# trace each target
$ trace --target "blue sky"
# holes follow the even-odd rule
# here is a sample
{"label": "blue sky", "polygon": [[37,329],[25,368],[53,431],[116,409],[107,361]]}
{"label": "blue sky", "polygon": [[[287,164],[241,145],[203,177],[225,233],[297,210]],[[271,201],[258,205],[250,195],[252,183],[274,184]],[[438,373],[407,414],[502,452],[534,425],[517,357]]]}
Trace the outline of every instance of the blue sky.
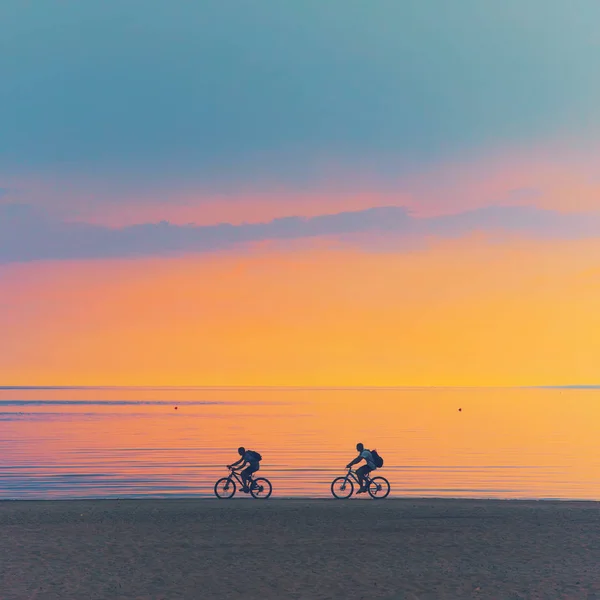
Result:
{"label": "blue sky", "polygon": [[568,132],[586,138],[600,123],[600,77],[598,73],[600,4],[593,0],[558,1],[536,0],[485,3],[474,0],[405,0],[268,2],[264,1],[143,2],[123,1],[45,3],[5,0],[0,8],[0,88],[1,174],[28,173],[85,174],[119,180],[193,181],[209,187],[228,188],[265,180],[300,186],[317,181],[322,162],[333,162],[350,172],[363,168],[384,180],[421,164]]}

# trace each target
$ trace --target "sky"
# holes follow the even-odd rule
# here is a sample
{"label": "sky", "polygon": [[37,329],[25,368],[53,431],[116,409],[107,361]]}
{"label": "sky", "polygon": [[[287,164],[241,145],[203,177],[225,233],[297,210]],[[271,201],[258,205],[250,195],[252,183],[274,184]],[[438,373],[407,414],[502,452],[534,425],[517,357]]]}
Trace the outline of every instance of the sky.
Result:
{"label": "sky", "polygon": [[596,0],[460,1],[335,0],[282,3],[254,0],[177,3],[125,0],[50,3],[3,0],[0,13],[0,385],[568,385],[600,383],[595,357],[600,350],[600,129],[600,5]]}

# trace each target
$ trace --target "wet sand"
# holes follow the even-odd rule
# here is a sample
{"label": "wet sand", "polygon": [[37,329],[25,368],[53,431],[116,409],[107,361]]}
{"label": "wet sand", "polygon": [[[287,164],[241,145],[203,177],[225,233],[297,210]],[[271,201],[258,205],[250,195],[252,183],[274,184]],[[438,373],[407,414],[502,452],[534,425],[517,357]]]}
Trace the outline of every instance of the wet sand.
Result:
{"label": "wet sand", "polygon": [[600,503],[451,500],[323,500],[273,499],[262,501],[243,499],[227,501],[209,500],[153,500],[0,502],[0,596],[1,600],[190,599],[361,599],[458,599],[462,598],[533,599],[600,599]]}

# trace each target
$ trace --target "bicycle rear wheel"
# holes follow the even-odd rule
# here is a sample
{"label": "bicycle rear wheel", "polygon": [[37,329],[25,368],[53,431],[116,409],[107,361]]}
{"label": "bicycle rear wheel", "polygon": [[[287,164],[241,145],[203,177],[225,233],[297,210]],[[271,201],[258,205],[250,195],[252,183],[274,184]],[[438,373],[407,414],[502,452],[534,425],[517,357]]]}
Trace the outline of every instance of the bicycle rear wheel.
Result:
{"label": "bicycle rear wheel", "polygon": [[265,499],[269,498],[272,492],[272,486],[269,480],[265,478],[256,478],[252,483],[250,488],[250,492],[253,497],[257,499]]}
{"label": "bicycle rear wheel", "polygon": [[336,499],[346,499],[353,495],[354,490],[354,486],[352,480],[347,477],[339,477],[334,479],[331,485],[331,491],[333,495]]}
{"label": "bicycle rear wheel", "polygon": [[225,477],[217,481],[214,487],[214,492],[216,496],[220,499],[230,499],[235,495],[236,491],[236,486],[235,481],[229,478]]}
{"label": "bicycle rear wheel", "polygon": [[379,476],[370,480],[368,488],[368,492],[372,498],[377,499],[381,499],[385,498],[389,495],[390,491],[390,485],[387,479],[383,477]]}

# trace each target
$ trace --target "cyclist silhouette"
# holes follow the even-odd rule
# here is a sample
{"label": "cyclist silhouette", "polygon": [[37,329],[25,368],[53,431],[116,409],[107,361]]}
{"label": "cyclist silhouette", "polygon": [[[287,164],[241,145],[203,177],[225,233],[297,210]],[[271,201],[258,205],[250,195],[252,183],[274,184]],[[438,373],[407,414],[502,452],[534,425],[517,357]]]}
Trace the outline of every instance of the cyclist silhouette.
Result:
{"label": "cyclist silhouette", "polygon": [[377,468],[375,464],[370,450],[364,448],[363,443],[358,443],[355,448],[360,454],[352,461],[348,464],[346,468],[350,468],[354,465],[359,463],[361,460],[365,460],[365,464],[356,471],[360,484],[360,488],[357,492],[357,494],[364,493],[368,490],[365,486],[365,476],[369,473]]}
{"label": "cyclist silhouette", "polygon": [[[242,457],[237,461],[227,467],[236,470],[241,470],[241,477],[244,484],[242,491],[245,493],[249,493],[250,489],[249,488],[248,483],[251,478],[253,473],[257,472],[260,468],[260,461],[262,458],[260,454],[251,450],[247,450],[243,447],[238,448],[238,454]],[[241,469],[247,465],[246,464],[249,466],[242,470]]]}

